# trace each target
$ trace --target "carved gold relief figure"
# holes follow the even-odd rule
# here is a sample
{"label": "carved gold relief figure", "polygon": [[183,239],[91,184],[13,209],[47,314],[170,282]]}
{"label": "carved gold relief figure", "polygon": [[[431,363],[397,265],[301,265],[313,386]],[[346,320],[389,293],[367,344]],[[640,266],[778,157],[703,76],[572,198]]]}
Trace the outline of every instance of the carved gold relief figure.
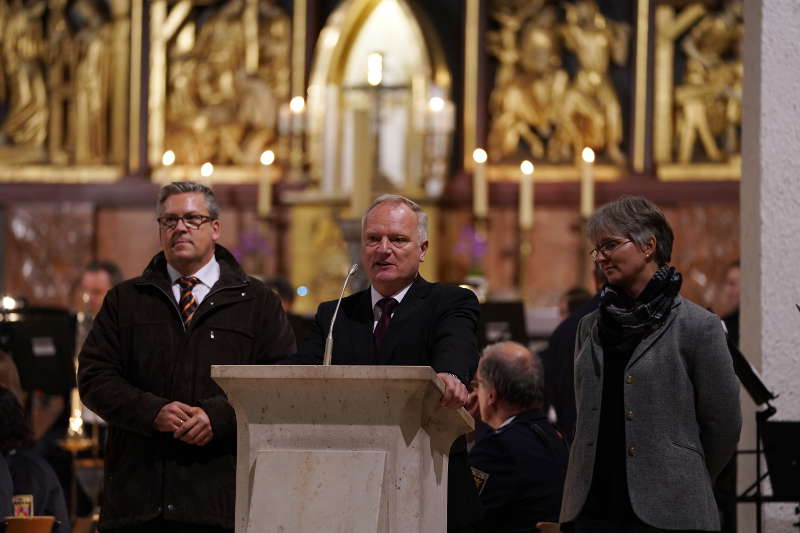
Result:
{"label": "carved gold relief figure", "polygon": [[[126,6],[119,6],[128,0],[0,0],[0,155],[0,179],[13,179],[18,165],[35,165],[35,172],[25,172],[25,179],[45,179],[70,180],[67,174],[83,181],[96,178],[105,181],[119,176],[120,168],[99,166],[123,160],[124,152],[112,157],[110,150],[112,141],[124,145],[127,123],[125,106],[117,105],[117,112],[112,111],[112,102],[127,102],[128,81],[112,90],[110,84],[112,67],[127,74],[129,29]],[[74,165],[75,172],[53,169],[49,171],[47,165]],[[111,21],[112,5],[121,16],[116,27]],[[92,166],[96,170],[84,172],[79,166]]]}
{"label": "carved gold relief figure", "polygon": [[198,12],[187,9],[182,13],[185,17],[175,39],[167,38],[168,61],[166,67],[167,84],[164,149],[174,150],[179,163],[196,165],[208,160],[221,165],[256,165],[259,157],[275,138],[277,106],[288,97],[289,20],[286,14],[271,2],[261,1],[254,13],[258,19],[257,70],[246,66],[247,48],[245,25],[246,5],[242,0],[233,0],[200,17]]}
{"label": "carved gold relief figure", "polygon": [[43,30],[42,15],[46,6],[42,0],[29,6],[24,6],[19,2],[3,2],[2,61],[3,90],[2,99],[6,108],[5,117],[0,128],[0,146],[4,147],[3,158],[24,162],[39,161],[44,158],[43,146],[47,135],[48,113],[47,91],[43,66],[46,56],[46,44]]}
{"label": "carved gold relief figure", "polygon": [[[742,66],[741,48],[743,33],[742,0],[726,0],[721,8],[713,11],[699,2],[692,3],[679,10],[670,5],[659,5],[656,10],[655,84],[654,135],[654,159],[659,165],[659,173],[664,179],[694,177],[728,179],[739,176],[738,156],[741,124]],[[675,54],[683,55],[684,61],[675,61]],[[696,163],[717,163],[700,167]],[[673,79],[681,80],[673,87]]]}
{"label": "carved gold relief figure", "polygon": [[109,54],[110,48],[111,29],[94,2],[90,0],[78,0],[73,6],[73,16],[80,22],[80,28],[76,33],[74,39],[77,59],[74,70],[74,87],[73,98],[74,112],[70,115],[73,122],[75,164],[95,164],[102,163],[108,151],[108,117],[110,58]]}
{"label": "carved gold relief figure", "polygon": [[741,78],[742,66],[740,49],[743,32],[742,5],[739,1],[729,1],[721,13],[707,15],[700,20],[682,41],[682,47],[687,56],[683,85],[676,88],[675,98],[679,108],[676,120],[678,140],[678,162],[689,163],[692,159],[697,136],[699,136],[708,159],[719,162],[723,157],[714,137],[725,133],[725,152],[732,153],[738,151],[737,130],[741,123]]}
{"label": "carved gold relief figure", "polygon": [[624,23],[612,21],[603,16],[594,0],[582,0],[566,6],[566,22],[562,31],[566,47],[578,58],[579,68],[566,95],[562,111],[564,118],[562,125],[565,129],[564,136],[572,142],[573,153],[577,153],[585,146],[589,146],[600,152],[604,151],[611,160],[620,165],[625,159],[619,147],[623,137],[622,113],[619,100],[609,75],[609,69],[612,61],[623,66],[627,61],[630,26]]}
{"label": "carved gold relief figure", "polygon": [[[620,149],[623,133],[621,106],[608,72],[612,62],[622,65],[626,63],[630,30],[627,24],[612,21],[604,17],[594,1],[581,0],[574,3],[565,3],[566,16],[563,23],[556,8],[541,1],[501,3],[492,13],[500,28],[488,34],[487,47],[499,62],[489,107],[492,118],[488,139],[490,157],[495,161],[517,153],[521,141],[527,144],[533,157],[555,163],[570,162],[584,146],[591,146],[616,163],[624,163],[624,157]],[[562,65],[562,57],[565,48],[575,55],[579,68],[572,79]]]}
{"label": "carved gold relief figure", "polygon": [[493,15],[502,29],[488,34],[488,46],[491,53],[497,57],[500,63],[490,101],[490,109],[493,119],[490,129],[488,141],[490,156],[495,160],[514,154],[518,148],[520,140],[525,140],[535,158],[560,159],[563,155],[563,144],[551,136],[558,119],[559,109],[569,76],[561,67],[561,50],[558,32],[558,12],[551,6],[543,6],[543,2],[530,2],[519,6],[502,6]]}

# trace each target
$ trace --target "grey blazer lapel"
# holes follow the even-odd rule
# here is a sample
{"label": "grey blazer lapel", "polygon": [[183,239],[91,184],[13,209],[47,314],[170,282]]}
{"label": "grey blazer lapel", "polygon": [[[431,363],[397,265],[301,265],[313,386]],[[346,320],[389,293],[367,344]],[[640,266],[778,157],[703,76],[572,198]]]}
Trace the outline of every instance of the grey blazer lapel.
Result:
{"label": "grey blazer lapel", "polygon": [[603,368],[603,350],[599,338],[599,331],[598,327],[599,313],[591,326],[588,345],[587,348],[591,350],[593,369],[596,376],[598,377],[602,376]]}
{"label": "grey blazer lapel", "polygon": [[656,330],[642,340],[636,348],[626,368],[631,368],[640,359],[645,355],[653,345],[671,326],[678,314],[677,309],[681,304],[681,300],[678,296],[674,301],[674,302],[667,320]]}

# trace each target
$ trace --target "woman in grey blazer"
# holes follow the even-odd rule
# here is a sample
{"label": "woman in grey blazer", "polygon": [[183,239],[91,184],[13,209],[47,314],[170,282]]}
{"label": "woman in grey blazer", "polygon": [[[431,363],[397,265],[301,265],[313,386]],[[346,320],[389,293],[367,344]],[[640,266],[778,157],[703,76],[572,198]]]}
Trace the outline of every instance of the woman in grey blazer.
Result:
{"label": "woman in grey blazer", "polygon": [[737,382],[719,318],[680,296],[681,275],[669,266],[674,235],[661,210],[643,197],[624,197],[599,209],[587,222],[587,236],[595,246],[591,255],[609,280],[602,290],[600,308],[582,319],[577,336],[575,357],[576,427],[565,484],[560,521],[575,532],[715,531],[720,527],[712,489],[713,480],[735,451],[741,425]]}

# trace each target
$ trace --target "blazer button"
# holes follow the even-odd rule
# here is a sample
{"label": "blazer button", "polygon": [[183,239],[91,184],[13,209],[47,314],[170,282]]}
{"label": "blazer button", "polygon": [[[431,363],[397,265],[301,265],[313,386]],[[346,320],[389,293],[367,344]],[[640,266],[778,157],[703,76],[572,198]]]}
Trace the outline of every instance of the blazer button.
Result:
{"label": "blazer button", "polygon": [[625,382],[627,384],[633,384],[634,382],[634,378],[632,375],[628,375],[627,377],[626,375]]}
{"label": "blazer button", "polygon": [[630,421],[634,419],[634,414],[632,410],[628,410],[625,414],[625,418]]}
{"label": "blazer button", "polygon": [[635,446],[630,446],[628,449],[628,454],[630,457],[634,457],[636,454],[636,450]]}

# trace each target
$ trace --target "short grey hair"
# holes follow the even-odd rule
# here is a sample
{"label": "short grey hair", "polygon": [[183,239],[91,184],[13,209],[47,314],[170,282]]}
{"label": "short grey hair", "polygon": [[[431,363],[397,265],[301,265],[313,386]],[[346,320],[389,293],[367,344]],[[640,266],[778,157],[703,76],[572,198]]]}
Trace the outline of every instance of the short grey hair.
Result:
{"label": "short grey hair", "polygon": [[376,198],[363,215],[361,221],[362,235],[368,214],[375,208],[380,205],[385,203],[394,204],[404,204],[416,214],[417,218],[418,237],[421,243],[428,239],[428,219],[427,215],[420,205],[413,201],[401,195],[395,194],[385,194]]}
{"label": "short grey hair", "polygon": [[[530,409],[544,406],[544,373],[541,359],[521,344],[510,341],[505,341],[489,345],[484,349],[479,362],[478,374],[485,381],[487,385],[495,389],[498,400],[503,401],[514,407],[521,409]],[[524,354],[520,358],[517,354]]]}
{"label": "short grey hair", "polygon": [[219,204],[215,195],[210,188],[200,183],[189,181],[179,181],[167,184],[161,187],[158,197],[157,208],[157,212],[161,214],[165,202],[170,196],[187,193],[199,193],[204,196],[209,215],[213,219],[219,219]]}
{"label": "short grey hair", "polygon": [[623,196],[617,200],[602,206],[587,221],[585,236],[593,243],[597,243],[599,239],[612,235],[620,235],[626,237],[642,248],[650,237],[654,237],[656,241],[656,249],[654,253],[654,258],[659,267],[670,262],[674,238],[674,234],[661,209],[646,198],[637,196]]}

